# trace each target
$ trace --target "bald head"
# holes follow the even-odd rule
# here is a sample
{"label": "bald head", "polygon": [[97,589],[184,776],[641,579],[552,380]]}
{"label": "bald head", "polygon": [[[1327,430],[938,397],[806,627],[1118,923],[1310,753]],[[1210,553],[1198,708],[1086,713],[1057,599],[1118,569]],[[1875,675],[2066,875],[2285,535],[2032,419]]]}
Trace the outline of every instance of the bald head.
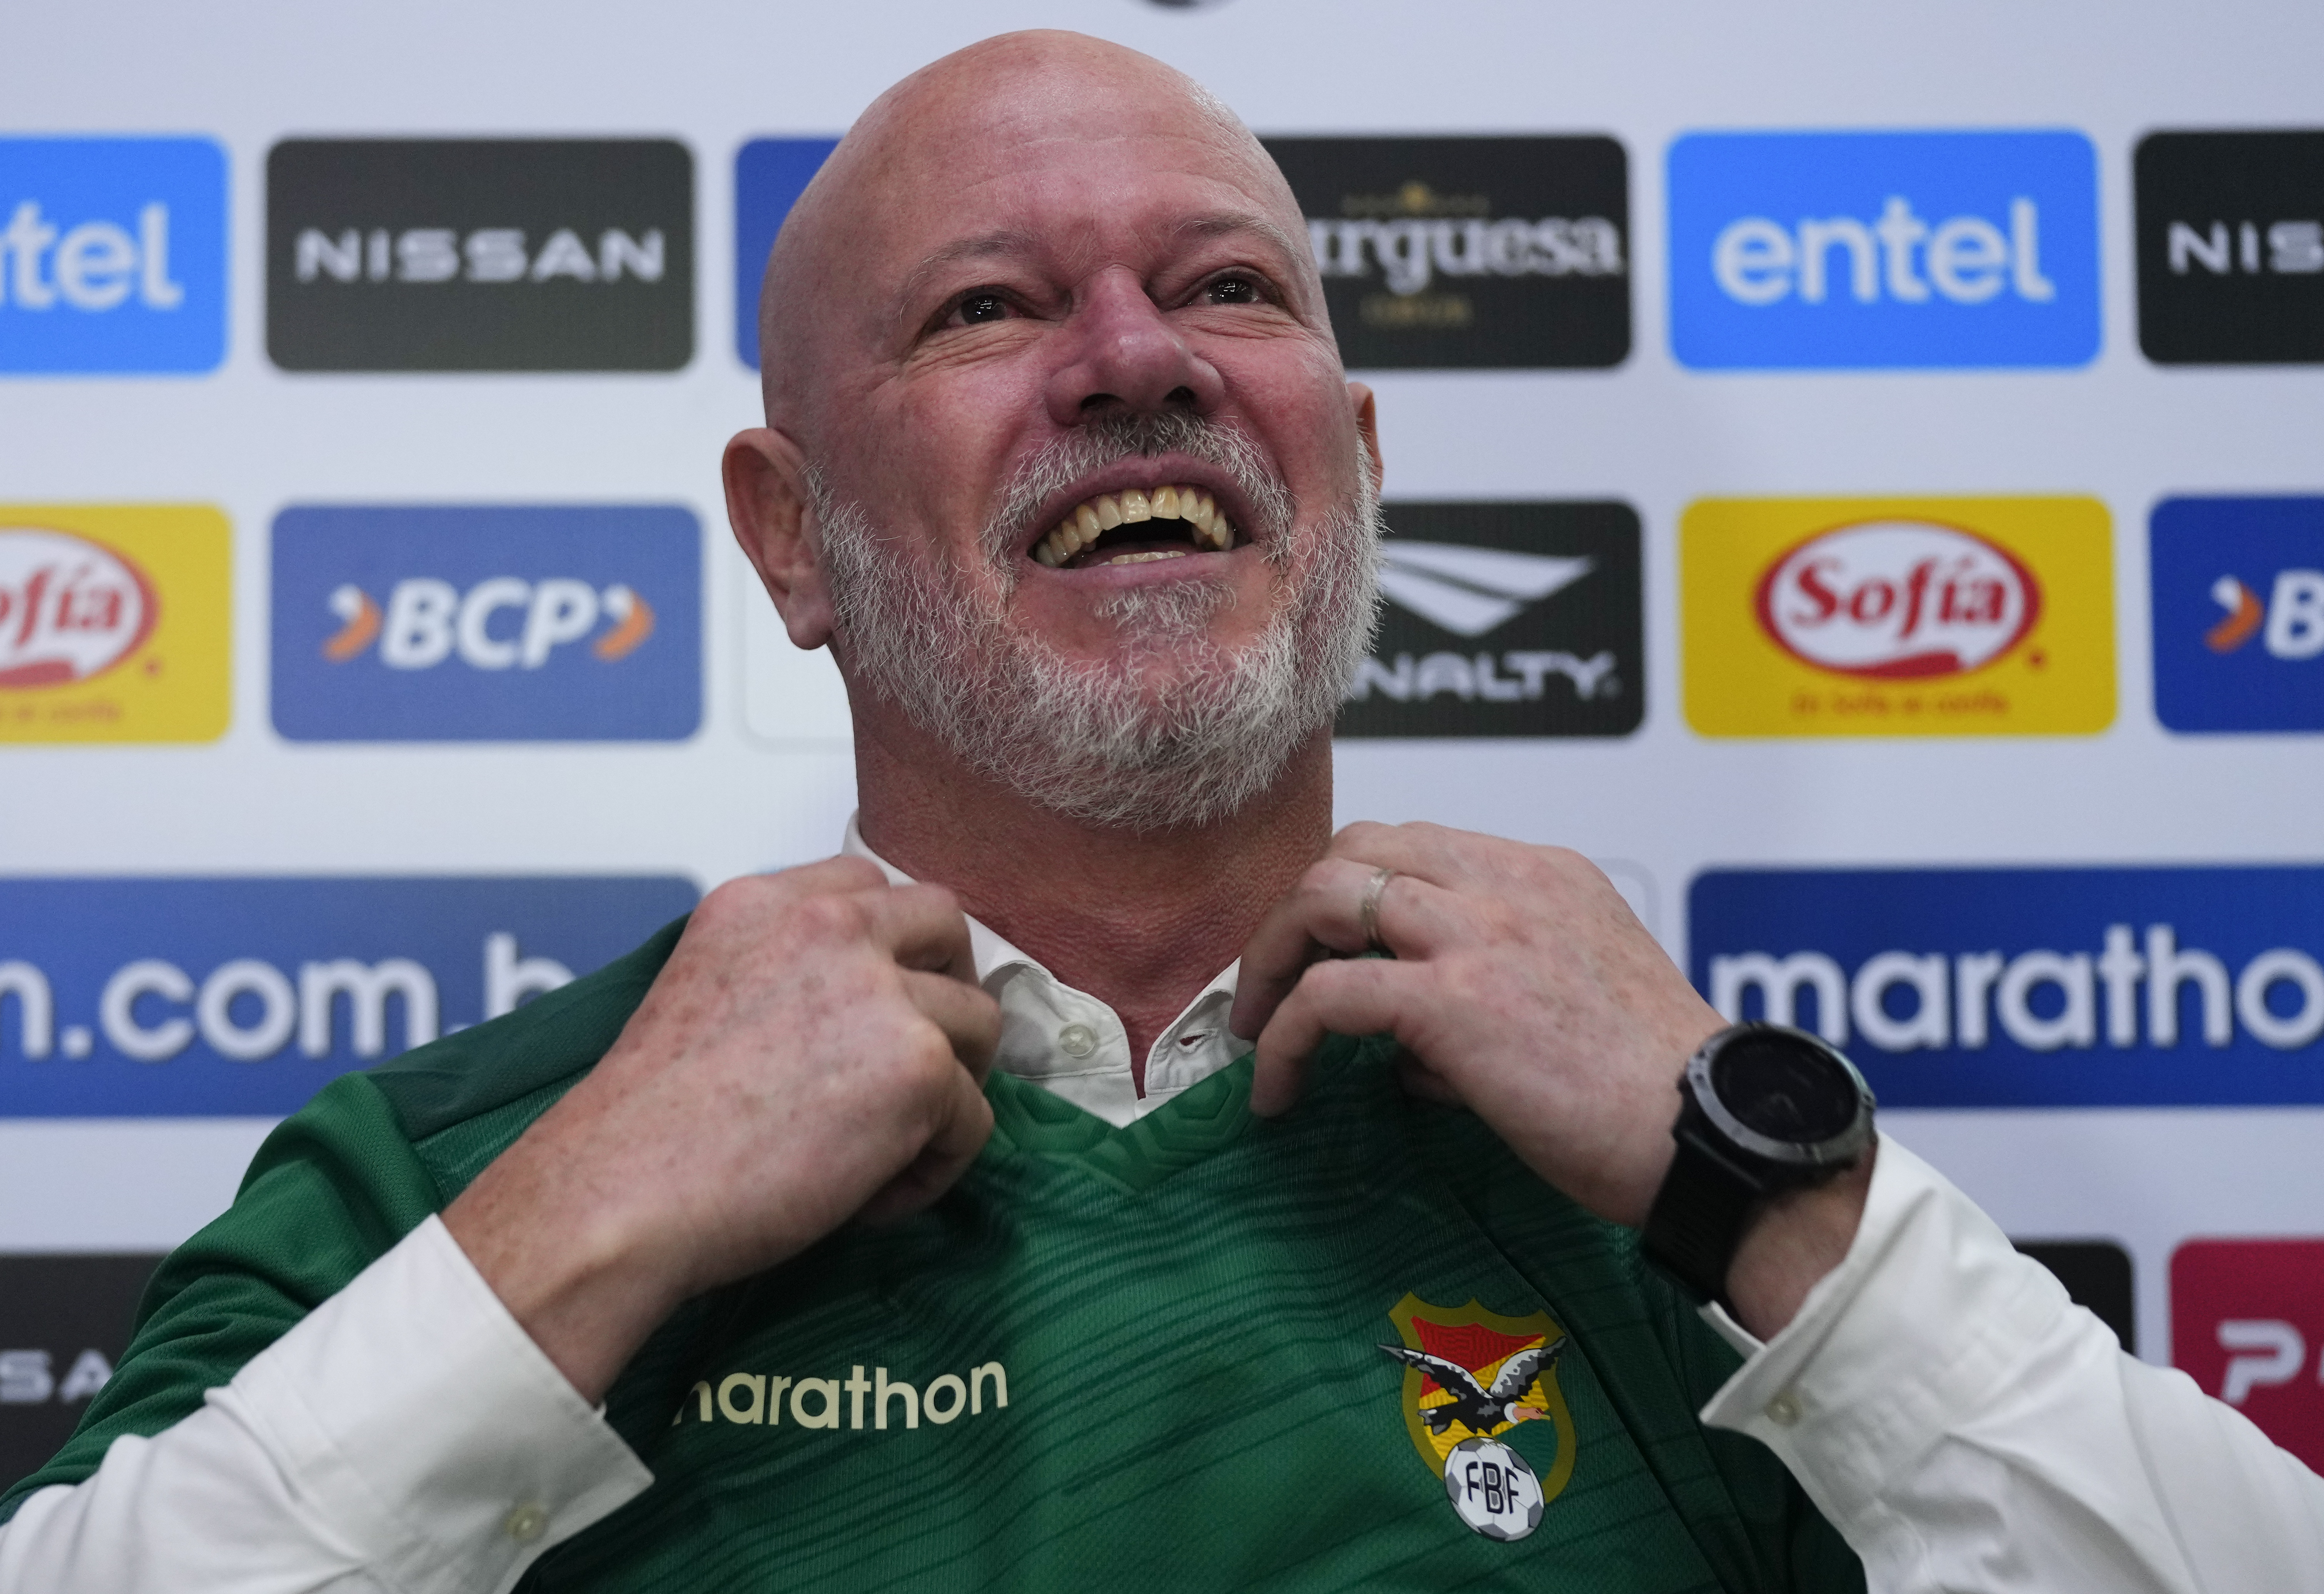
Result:
{"label": "bald head", "polygon": [[931,63],[887,89],[857,120],[789,213],[767,264],[759,309],[762,377],[770,425],[811,435],[819,393],[838,364],[860,363],[909,306],[910,274],[931,264],[905,223],[947,201],[991,223],[937,246],[959,252],[1019,225],[1018,200],[1041,189],[1049,152],[1059,143],[1120,144],[1123,180],[1133,182],[1140,167],[1217,170],[1299,263],[1318,309],[1322,301],[1298,206],[1272,160],[1231,110],[1184,73],[1133,50],[1071,32],[1029,31],[990,38]]}

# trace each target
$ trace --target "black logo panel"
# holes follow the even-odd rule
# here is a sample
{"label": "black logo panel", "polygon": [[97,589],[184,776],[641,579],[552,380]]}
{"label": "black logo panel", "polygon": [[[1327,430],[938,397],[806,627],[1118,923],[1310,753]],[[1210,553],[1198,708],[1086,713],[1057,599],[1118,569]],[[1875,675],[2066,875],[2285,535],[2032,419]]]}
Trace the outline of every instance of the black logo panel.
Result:
{"label": "black logo panel", "polygon": [[0,1489],[8,1487],[42,1466],[64,1442],[125,1350],[138,1299],[161,1258],[153,1255],[0,1256]]}
{"label": "black logo panel", "polygon": [[268,348],[275,364],[291,371],[672,371],[687,364],[694,346],[693,165],[689,151],[672,140],[289,140],[274,145],[268,161]]}
{"label": "black logo panel", "polygon": [[1630,350],[1631,319],[1627,161],[1621,144],[1604,136],[1468,138],[1276,138],[1264,141],[1287,178],[1305,214],[1343,361],[1350,369],[1607,367],[1619,364]]}
{"label": "black logo panel", "polygon": [[1385,507],[1391,531],[1384,545],[1382,625],[1374,654],[1364,661],[1338,718],[1337,734],[1343,737],[1620,736],[1637,729],[1644,707],[1640,521],[1628,503],[1611,502],[1395,503]]}
{"label": "black logo panel", "polygon": [[2044,1265],[2062,1283],[2074,1303],[2090,1311],[2114,1331],[2124,1350],[2136,1354],[2135,1275],[2132,1258],[2121,1245],[2111,1240],[2012,1239],[2015,1249]]}
{"label": "black logo panel", "polygon": [[2324,364],[2324,131],[2153,134],[2139,143],[2135,160],[2140,341],[2146,356],[2160,364]]}

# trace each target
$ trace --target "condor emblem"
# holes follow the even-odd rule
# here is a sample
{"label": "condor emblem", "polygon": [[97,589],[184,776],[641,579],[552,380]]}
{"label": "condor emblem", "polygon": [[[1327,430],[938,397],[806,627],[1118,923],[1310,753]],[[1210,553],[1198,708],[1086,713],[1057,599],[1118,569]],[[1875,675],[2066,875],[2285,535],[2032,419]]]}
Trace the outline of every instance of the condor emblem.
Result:
{"label": "condor emblem", "polygon": [[[1408,1293],[1388,1313],[1403,1342],[1379,1348],[1406,1366],[1401,1405],[1407,1433],[1429,1471],[1442,1476],[1449,1500],[1464,1523],[1483,1536],[1506,1541],[1525,1537],[1538,1525],[1545,1505],[1565,1488],[1573,1470],[1576,1439],[1573,1422],[1556,1378],[1556,1365],[1569,1344],[1564,1331],[1545,1311],[1513,1318],[1485,1310],[1473,1299],[1459,1309],[1436,1307]],[[1500,1437],[1528,1420],[1550,1422],[1554,1440],[1554,1458],[1541,1470]],[[1546,1446],[1529,1441],[1526,1448],[1539,1452]]]}

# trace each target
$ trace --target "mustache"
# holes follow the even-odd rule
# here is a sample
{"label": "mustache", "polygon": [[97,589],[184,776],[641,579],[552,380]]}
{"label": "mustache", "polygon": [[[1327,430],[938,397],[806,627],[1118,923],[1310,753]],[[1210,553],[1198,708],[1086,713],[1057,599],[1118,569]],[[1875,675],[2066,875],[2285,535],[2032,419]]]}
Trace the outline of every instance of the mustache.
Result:
{"label": "mustache", "polygon": [[1049,442],[1019,464],[1005,491],[1001,504],[983,530],[980,541],[986,557],[1001,567],[1018,542],[1036,528],[1030,522],[1048,500],[1077,481],[1121,459],[1180,453],[1217,469],[1232,480],[1249,507],[1252,523],[1243,528],[1270,560],[1278,560],[1296,510],[1296,499],[1262,448],[1236,429],[1182,410],[1153,414],[1111,414],[1087,421],[1074,431]]}

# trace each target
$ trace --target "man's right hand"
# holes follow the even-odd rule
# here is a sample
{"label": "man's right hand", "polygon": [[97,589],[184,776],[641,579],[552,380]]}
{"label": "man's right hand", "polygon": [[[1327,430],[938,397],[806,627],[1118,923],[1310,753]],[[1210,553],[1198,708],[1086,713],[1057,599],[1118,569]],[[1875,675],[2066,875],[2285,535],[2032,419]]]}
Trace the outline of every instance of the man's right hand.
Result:
{"label": "man's right hand", "polygon": [[1000,1033],[998,1005],[975,984],[965,918],[949,891],[932,886],[891,887],[872,862],[842,856],[775,875],[738,879],[707,895],[626,1028],[595,1069],[479,1175],[443,1215],[451,1234],[529,1333],[586,1397],[596,1402],[648,1334],[685,1298],[787,1259],[857,1215],[876,1220],[904,1215],[936,1201],[981,1151],[993,1123],[981,1088]]}

